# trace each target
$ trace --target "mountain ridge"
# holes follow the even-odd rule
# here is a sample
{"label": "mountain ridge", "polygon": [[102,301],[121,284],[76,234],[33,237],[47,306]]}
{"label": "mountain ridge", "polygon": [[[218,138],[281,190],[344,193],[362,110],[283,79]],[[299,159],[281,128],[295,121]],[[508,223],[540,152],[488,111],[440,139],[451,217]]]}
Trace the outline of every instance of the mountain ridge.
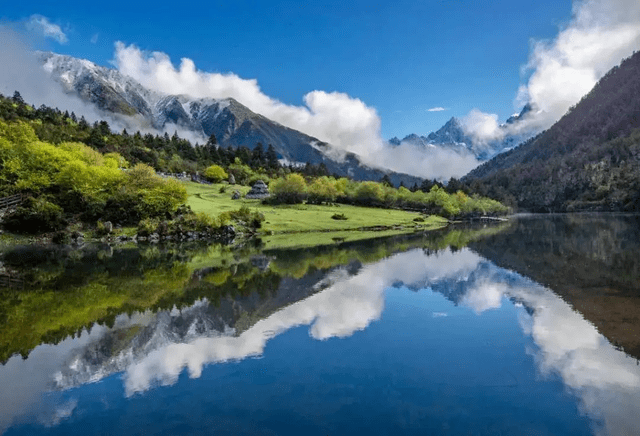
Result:
{"label": "mountain ridge", "polygon": [[273,145],[279,158],[292,164],[324,164],[331,173],[360,180],[379,180],[387,174],[395,185],[402,183],[409,186],[421,182],[422,178],[373,167],[362,163],[358,155],[346,152],[339,160],[329,155],[330,145],[318,139],[280,124],[252,111],[233,98],[193,98],[183,95],[164,94],[148,89],[133,79],[113,69],[97,65],[87,60],[75,58],[71,56],[40,52],[38,56],[46,71],[59,83],[67,93],[75,93],[83,100],[92,104],[105,113],[126,116],[125,122],[134,123],[130,128],[163,130],[174,125],[200,135],[204,138],[214,135],[219,146],[236,148],[244,146],[253,149],[259,142],[264,146]]}
{"label": "mountain ridge", "polygon": [[516,127],[533,109],[531,104],[526,104],[520,113],[512,115],[500,127],[500,139],[488,140],[481,140],[475,138],[465,130],[463,121],[456,117],[452,117],[439,129],[424,136],[420,136],[414,133],[408,135],[401,139],[395,137],[387,141],[394,146],[398,146],[404,142],[426,150],[433,149],[444,149],[453,151],[459,154],[471,154],[481,161],[486,161],[499,154],[512,148],[516,145],[534,135],[534,132],[526,129],[521,133],[510,133],[510,130],[518,131]]}

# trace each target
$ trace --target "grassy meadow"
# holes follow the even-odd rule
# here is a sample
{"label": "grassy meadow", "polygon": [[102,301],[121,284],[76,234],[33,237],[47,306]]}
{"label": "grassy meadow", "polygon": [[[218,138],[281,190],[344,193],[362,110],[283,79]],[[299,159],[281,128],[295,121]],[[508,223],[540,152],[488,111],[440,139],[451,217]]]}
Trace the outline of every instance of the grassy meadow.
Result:
{"label": "grassy meadow", "polygon": [[[237,200],[230,199],[236,189],[243,195],[251,189],[246,186],[219,184],[206,185],[185,181],[188,195],[187,203],[194,212],[202,212],[215,216],[223,212],[235,210],[244,205],[263,214],[266,218],[259,232],[264,242],[271,247],[316,245],[384,236],[421,230],[428,230],[444,227],[448,220],[435,216],[430,216],[420,222],[423,217],[418,213],[400,210],[363,207],[340,204],[324,205],[299,204],[295,205],[264,205],[261,201],[242,198]],[[346,220],[336,220],[331,217],[337,213],[345,216]]]}

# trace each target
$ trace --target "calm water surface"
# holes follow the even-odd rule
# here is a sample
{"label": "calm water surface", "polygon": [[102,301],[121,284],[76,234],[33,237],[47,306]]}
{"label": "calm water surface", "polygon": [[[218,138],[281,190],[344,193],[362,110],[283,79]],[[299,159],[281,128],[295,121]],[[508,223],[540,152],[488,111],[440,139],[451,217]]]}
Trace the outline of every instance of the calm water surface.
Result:
{"label": "calm water surface", "polygon": [[518,217],[502,227],[469,229],[306,250],[265,251],[199,247],[127,249],[89,248],[82,252],[15,251],[4,254],[5,281],[0,316],[0,344],[4,362],[0,369],[0,431],[7,435],[58,434],[255,434],[260,435],[421,434],[640,435],[640,368],[637,361],[640,242],[638,217],[625,216]]}

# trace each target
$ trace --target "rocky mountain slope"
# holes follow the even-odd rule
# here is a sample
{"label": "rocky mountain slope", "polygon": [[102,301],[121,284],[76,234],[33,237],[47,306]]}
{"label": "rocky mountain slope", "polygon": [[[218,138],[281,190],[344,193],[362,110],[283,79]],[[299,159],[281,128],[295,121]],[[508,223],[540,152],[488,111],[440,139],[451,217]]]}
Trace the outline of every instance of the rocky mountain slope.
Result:
{"label": "rocky mountain slope", "polygon": [[116,70],[99,66],[87,60],[51,53],[40,53],[39,57],[46,71],[69,93],[75,94],[107,115],[115,115],[132,129],[151,129],[164,130],[178,128],[200,134],[204,139],[214,134],[220,146],[234,148],[245,146],[251,149],[261,142],[264,146],[273,145],[280,158],[291,163],[324,163],[332,173],[361,180],[379,180],[388,173],[393,183],[409,185],[421,182],[419,178],[368,167],[362,164],[357,155],[348,154],[340,161],[330,158],[325,152],[330,146],[315,138],[282,125],[256,113],[232,98],[219,99],[207,98],[194,99],[183,95],[172,95],[162,94],[146,88],[132,78],[123,75]]}
{"label": "rocky mountain slope", "polygon": [[533,109],[527,103],[520,113],[509,118],[500,128],[503,134],[501,139],[482,141],[474,138],[466,133],[461,121],[454,116],[442,127],[426,136],[411,134],[401,140],[395,136],[388,142],[395,146],[406,143],[425,149],[445,149],[452,150],[460,154],[471,154],[481,161],[485,161],[502,152],[509,150],[521,142],[533,136],[532,132],[525,131],[515,134],[510,132],[520,130],[511,128],[517,124]]}
{"label": "rocky mountain slope", "polygon": [[517,206],[523,210],[544,212],[555,211],[595,210],[606,211],[640,211],[640,51],[636,53],[606,74],[587,95],[551,128],[514,149],[499,155],[474,170],[464,177],[463,181],[473,184],[485,194]]}

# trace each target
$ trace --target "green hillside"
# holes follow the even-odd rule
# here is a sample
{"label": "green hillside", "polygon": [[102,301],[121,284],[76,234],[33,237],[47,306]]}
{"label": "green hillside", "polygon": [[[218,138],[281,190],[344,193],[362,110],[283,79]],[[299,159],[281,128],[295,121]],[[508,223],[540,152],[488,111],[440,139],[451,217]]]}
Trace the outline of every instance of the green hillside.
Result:
{"label": "green hillside", "polygon": [[474,170],[463,178],[463,182],[472,185],[475,191],[503,201],[522,210],[538,212],[592,210],[597,211],[640,211],[640,52],[635,54],[607,73],[589,93],[559,121],[546,131],[516,148],[498,156]]}

